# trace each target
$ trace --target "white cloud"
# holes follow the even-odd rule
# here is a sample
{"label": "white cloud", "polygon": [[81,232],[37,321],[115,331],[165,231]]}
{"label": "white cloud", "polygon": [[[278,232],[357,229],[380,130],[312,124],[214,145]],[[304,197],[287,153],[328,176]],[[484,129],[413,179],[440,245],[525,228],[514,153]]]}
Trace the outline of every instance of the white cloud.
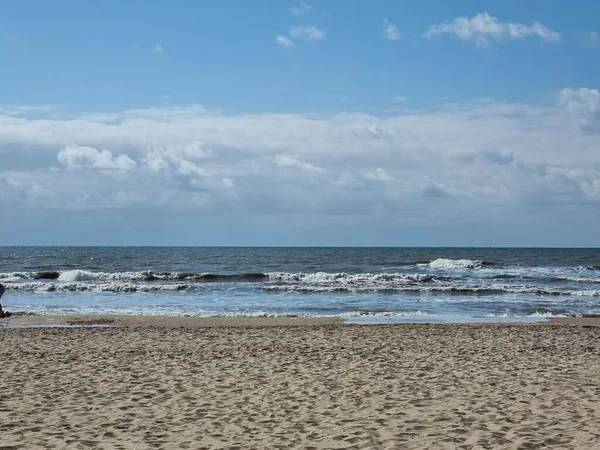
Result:
{"label": "white cloud", "polygon": [[157,53],[161,53],[163,51],[163,47],[159,44],[155,44],[153,47],[153,52]]}
{"label": "white cloud", "polygon": [[326,35],[326,32],[314,26],[291,26],[289,35],[294,39],[300,39],[311,42],[325,39]]}
{"label": "white cloud", "polygon": [[293,41],[289,38],[285,36],[281,35],[280,35],[276,37],[276,42],[280,45],[287,48],[291,48],[295,47],[295,45]]}
{"label": "white cloud", "polygon": [[383,22],[383,32],[386,39],[391,40],[396,40],[400,39],[401,35],[396,25],[392,23],[386,18],[385,18]]}
{"label": "white cloud", "polygon": [[210,176],[213,172],[198,166],[198,165],[188,160],[180,159],[179,162],[178,173],[185,175],[192,175],[202,177],[206,177]]}
{"label": "white cloud", "polygon": [[495,17],[491,16],[487,13],[479,13],[472,18],[464,17],[457,17],[451,22],[429,27],[425,33],[425,37],[431,38],[440,35],[452,35],[463,41],[472,41],[479,47],[488,47],[493,42],[522,39],[532,36],[536,36],[545,41],[561,41],[561,34],[548,28],[540,22],[534,21],[530,26],[519,23],[507,23],[501,22]]}
{"label": "white cloud", "polygon": [[227,177],[222,177],[221,181],[222,179],[223,184],[226,188],[233,189],[235,188],[235,183],[231,178]]}
{"label": "white cloud", "polygon": [[578,89],[564,88],[559,95],[559,104],[567,108],[583,130],[590,132],[600,132],[600,91],[595,89],[582,88]]}
{"label": "white cloud", "polygon": [[298,159],[292,156],[286,155],[277,155],[274,159],[275,164],[280,168],[291,167],[314,173],[322,173],[323,169],[314,165]]}
{"label": "white cloud", "polygon": [[312,9],[313,8],[309,5],[304,3],[300,3],[299,5],[293,6],[289,8],[290,13],[297,16],[304,16],[309,13]]}
{"label": "white cloud", "polygon": [[395,115],[381,117],[362,113],[318,114],[234,114],[208,110],[199,105],[171,106],[57,118],[55,110],[42,119],[37,111],[18,117],[0,114],[0,171],[0,204],[6,208],[20,205],[54,211],[153,208],[166,212],[188,211],[243,211],[257,214],[297,212],[326,215],[350,214],[367,216],[376,211],[405,218],[407,210],[415,220],[450,220],[452,216],[488,218],[492,215],[526,213],[529,208],[546,211],[560,211],[577,206],[582,215],[598,210],[600,199],[600,93],[595,89],[562,89],[556,105],[505,103],[494,101],[448,104],[434,110],[418,112],[407,110]]}
{"label": "white cloud", "polygon": [[378,181],[389,181],[393,179],[384,169],[380,168],[376,168],[373,172],[369,172],[365,177],[368,179]]}
{"label": "white cloud", "polygon": [[292,26],[290,29],[289,36],[280,35],[276,36],[276,42],[280,45],[286,48],[292,48],[296,46],[295,41],[303,40],[307,42],[314,42],[325,39],[326,35],[326,32],[313,26]]}
{"label": "white cloud", "polygon": [[113,157],[112,152],[105,150],[99,151],[91,147],[71,145],[66,147],[59,152],[57,156],[58,161],[66,168],[70,170],[81,168],[85,168],[111,170],[129,170],[136,168],[136,163],[126,155],[121,155],[117,157]]}

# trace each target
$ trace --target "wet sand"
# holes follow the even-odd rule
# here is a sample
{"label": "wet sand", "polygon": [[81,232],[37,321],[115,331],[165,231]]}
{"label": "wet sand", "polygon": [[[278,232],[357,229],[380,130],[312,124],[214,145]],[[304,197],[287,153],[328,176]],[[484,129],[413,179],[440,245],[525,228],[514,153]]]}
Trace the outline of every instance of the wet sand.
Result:
{"label": "wet sand", "polygon": [[[596,448],[600,438],[600,328],[591,323],[540,325],[348,325],[337,322],[269,319],[126,318],[108,317],[116,320],[107,328],[0,328],[0,448],[194,449],[199,448],[390,448]],[[79,324],[90,323],[89,319],[79,316]],[[40,316],[16,318],[25,322]]]}
{"label": "wet sand", "polygon": [[[218,317],[143,315],[62,315],[28,314],[18,312],[9,318],[0,319],[0,326],[13,327],[79,325],[100,325],[116,327],[165,327],[169,328],[182,327],[247,326],[280,326],[303,325],[329,325],[346,323],[345,319],[333,317],[328,318],[308,317],[304,316],[294,317]],[[538,322],[529,322],[538,325],[561,325],[600,326],[600,317],[594,316],[592,317],[578,317],[554,318],[547,320],[542,319]],[[495,323],[486,321],[487,325],[503,325],[510,324],[510,322]],[[468,324],[478,324],[475,321]]]}
{"label": "wet sand", "polygon": [[163,327],[167,328],[188,327],[195,328],[199,327],[242,326],[269,326],[320,325],[341,324],[344,320],[336,318],[286,317],[209,317],[187,316],[164,316],[158,315],[154,316],[138,315],[15,315],[7,319],[1,319],[8,327],[37,326],[86,325],[108,325],[114,327]]}

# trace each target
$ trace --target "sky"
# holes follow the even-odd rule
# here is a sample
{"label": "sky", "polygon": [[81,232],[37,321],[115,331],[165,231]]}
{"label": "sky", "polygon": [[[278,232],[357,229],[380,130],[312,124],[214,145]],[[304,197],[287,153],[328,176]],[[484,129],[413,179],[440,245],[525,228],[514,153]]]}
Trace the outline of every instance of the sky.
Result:
{"label": "sky", "polygon": [[491,246],[600,246],[600,2],[593,0],[391,0],[286,2],[281,0],[155,1],[3,0],[0,5],[0,245]]}

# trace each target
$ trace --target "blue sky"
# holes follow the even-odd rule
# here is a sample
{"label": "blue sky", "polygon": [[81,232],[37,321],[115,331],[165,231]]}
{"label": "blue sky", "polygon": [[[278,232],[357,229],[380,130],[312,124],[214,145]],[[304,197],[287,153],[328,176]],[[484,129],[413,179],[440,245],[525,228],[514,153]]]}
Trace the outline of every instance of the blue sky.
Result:
{"label": "blue sky", "polygon": [[12,217],[0,225],[0,244],[379,245],[600,245],[595,225],[600,207],[600,57],[600,3],[591,0],[399,1],[177,1],[102,1],[4,1],[0,6],[0,144],[0,210]]}
{"label": "blue sky", "polygon": [[[0,24],[2,40],[0,55],[6,63],[0,77],[1,98],[8,104],[42,104],[63,105],[70,110],[112,110],[154,106],[167,96],[173,103],[199,103],[211,108],[228,108],[250,112],[279,111],[283,112],[330,111],[353,109],[362,111],[384,107],[392,97],[405,96],[416,106],[429,105],[441,96],[459,101],[482,97],[515,100],[542,98],[567,85],[588,86],[600,77],[600,63],[594,62],[598,49],[580,42],[599,25],[600,4],[591,0],[577,0],[567,7],[564,1],[550,0],[439,1],[314,1],[304,17],[289,13],[290,3],[269,0],[201,2],[181,0],[174,4],[162,1],[53,2],[22,0],[3,2]],[[534,19],[563,35],[559,45],[534,38],[510,41],[483,52],[452,38],[425,39],[422,35],[429,26],[486,12],[504,22],[518,22],[529,26]],[[327,33],[323,41],[299,44],[291,51],[281,51],[274,36],[287,34],[291,26],[312,25]],[[384,18],[396,25],[402,37],[396,41],[386,41],[382,34]],[[163,52],[152,52],[155,45],[161,46]]]}

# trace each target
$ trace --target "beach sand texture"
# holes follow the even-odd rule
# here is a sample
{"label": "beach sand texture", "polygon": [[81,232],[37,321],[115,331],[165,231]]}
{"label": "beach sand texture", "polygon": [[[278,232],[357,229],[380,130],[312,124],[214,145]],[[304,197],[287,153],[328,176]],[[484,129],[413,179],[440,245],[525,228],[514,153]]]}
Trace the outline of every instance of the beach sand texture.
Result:
{"label": "beach sand texture", "polygon": [[0,329],[0,448],[169,449],[226,448],[230,449],[413,448],[600,448],[600,327],[523,325],[302,325],[301,326],[56,328]]}

